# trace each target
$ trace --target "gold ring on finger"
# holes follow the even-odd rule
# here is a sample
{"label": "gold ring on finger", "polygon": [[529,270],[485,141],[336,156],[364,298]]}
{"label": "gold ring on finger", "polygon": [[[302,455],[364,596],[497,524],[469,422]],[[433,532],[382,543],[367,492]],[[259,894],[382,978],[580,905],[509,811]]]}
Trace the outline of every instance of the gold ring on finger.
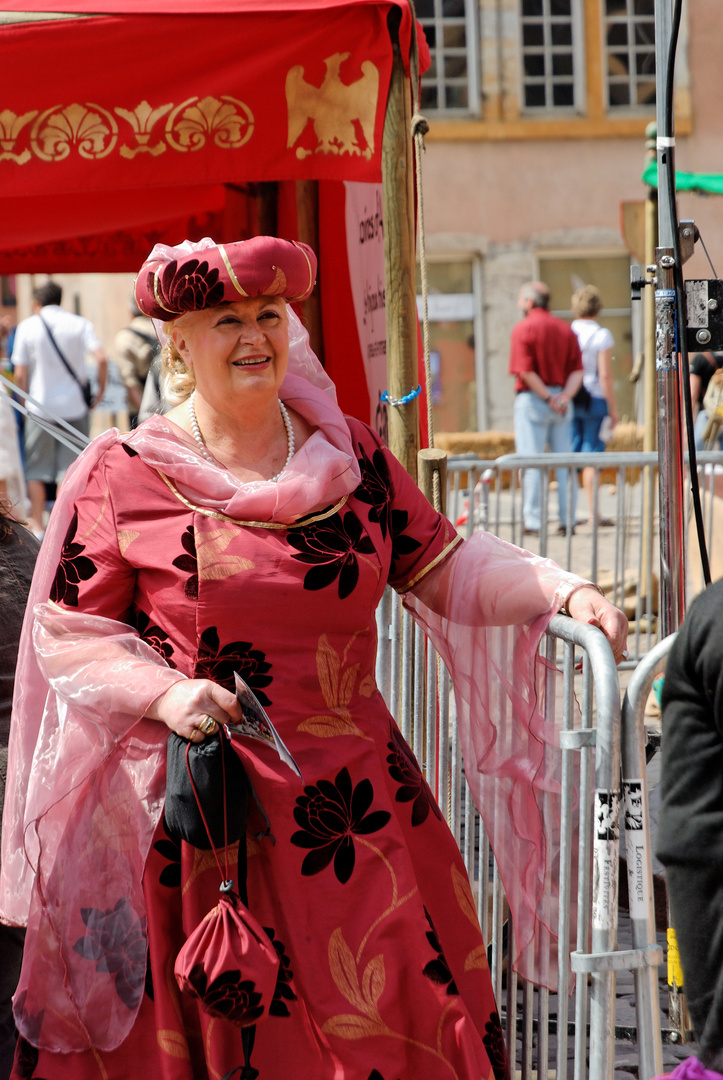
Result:
{"label": "gold ring on finger", "polygon": [[205,735],[214,734],[218,727],[218,725],[214,718],[207,714],[202,721],[197,726],[198,730]]}

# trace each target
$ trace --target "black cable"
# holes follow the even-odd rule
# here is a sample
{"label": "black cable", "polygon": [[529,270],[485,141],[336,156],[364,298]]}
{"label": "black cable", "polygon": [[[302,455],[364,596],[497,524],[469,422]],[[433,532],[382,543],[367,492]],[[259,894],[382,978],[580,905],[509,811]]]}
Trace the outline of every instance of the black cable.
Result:
{"label": "black cable", "polygon": [[[703,521],[694,433],[686,330],[687,316],[678,225],[675,183],[675,166],[673,146],[666,147],[669,158],[669,166],[666,171],[667,193],[673,227],[674,277],[677,311],[677,343],[680,356],[682,391],[689,456],[689,478],[704,582],[706,586],[712,582]],[[675,0],[671,28],[665,86],[664,115],[666,130],[663,135],[672,139],[674,128],[673,114],[674,108],[674,80],[675,58],[682,11],[682,0]]]}

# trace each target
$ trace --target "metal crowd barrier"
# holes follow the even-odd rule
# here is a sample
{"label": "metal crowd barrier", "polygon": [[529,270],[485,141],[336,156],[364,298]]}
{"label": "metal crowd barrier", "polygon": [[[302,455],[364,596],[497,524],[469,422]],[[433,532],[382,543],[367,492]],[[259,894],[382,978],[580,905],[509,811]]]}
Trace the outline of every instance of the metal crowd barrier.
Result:
{"label": "metal crowd barrier", "polygon": [[[655,926],[652,894],[649,890],[649,883],[640,871],[642,850],[650,848],[648,815],[638,815],[635,802],[640,797],[643,806],[648,806],[645,747],[645,707],[656,676],[665,671],[669,652],[677,634],[672,634],[659,642],[639,664],[630,679],[622,705],[622,760],[626,818],[626,842],[628,885],[633,946],[644,947],[643,942],[650,942]],[[671,1041],[689,1042],[687,1015],[682,987],[674,987],[669,999],[669,1017]],[[636,972],[635,993],[642,1010],[652,1015],[657,1007],[659,992],[654,968]],[[660,1074],[656,1056],[661,1034],[656,1026],[652,1039],[649,1032],[643,1032],[639,1038],[642,1077],[643,1062]]]}
{"label": "metal crowd barrier", "polygon": [[[622,667],[633,668],[658,641],[658,583],[659,549],[657,453],[607,452],[584,454],[546,454],[533,457],[511,454],[486,462],[471,454],[447,458],[447,514],[465,536],[481,528],[552,559],[567,569],[604,584],[610,601],[626,609],[631,622],[630,657]],[[577,521],[574,533],[558,534],[557,497],[550,484],[557,468],[567,469],[568,505],[577,481],[576,469],[594,469],[593,498],[597,516],[614,519],[613,528],[579,522],[588,512],[583,489],[577,491]],[[705,531],[709,545],[714,533],[714,495],[719,484],[723,495],[723,452],[709,451],[697,454]],[[531,469],[541,472],[541,527],[538,535],[525,534],[522,516],[522,472]],[[684,536],[688,536],[692,500],[687,496]],[[688,564],[695,562],[693,529]],[[691,581],[691,594],[702,587],[702,581]]]}
{"label": "metal crowd barrier", "polygon": [[[626,817],[631,819],[633,799],[637,816],[647,823],[647,793],[644,782],[644,750],[640,732],[625,735],[626,759],[621,757],[621,720],[619,678],[609,645],[598,629],[555,615],[543,640],[542,653],[562,674],[547,676],[543,707],[544,718],[561,717],[563,757],[559,921],[560,962],[556,995],[518,978],[506,961],[513,953],[513,929],[506,917],[503,890],[485,832],[466,783],[449,674],[396,596],[387,589],[377,615],[379,638],[377,682],[416,756],[459,845],[466,864],[488,950],[493,985],[505,1032],[510,1062],[522,1080],[555,1074],[556,1079],[613,1080],[615,1048],[615,971],[634,970],[637,983],[646,988],[663,956],[656,944],[654,918],[634,916],[634,939],[628,948],[618,949],[619,814],[622,803],[621,764],[626,797]],[[662,1071],[657,996],[652,992],[638,994],[636,1004],[640,1051],[640,1080],[648,1080]],[[636,884],[644,880],[648,898],[652,897],[652,867],[647,828],[636,833]],[[576,899],[571,895],[574,865],[580,866]],[[577,925],[570,935],[570,911],[577,907]],[[577,777],[579,804],[573,807],[573,776]]]}

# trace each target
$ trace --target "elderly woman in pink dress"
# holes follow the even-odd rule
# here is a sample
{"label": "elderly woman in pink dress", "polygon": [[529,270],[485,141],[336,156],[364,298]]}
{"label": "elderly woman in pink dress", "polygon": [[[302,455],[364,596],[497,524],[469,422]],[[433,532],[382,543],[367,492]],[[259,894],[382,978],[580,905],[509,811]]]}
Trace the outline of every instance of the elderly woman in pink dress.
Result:
{"label": "elderly woman in pink dress", "polygon": [[[291,304],[310,295],[317,259],[304,244],[261,237],[223,246],[210,240],[154,249],[136,281],[140,310],[164,323],[164,391],[175,407],[127,434],[110,431],[94,441],[67,476],[52,515],[33,589],[21,657],[2,853],[2,918],[29,926],[15,1010],[20,1035],[13,1078],[126,1078],[141,1069],[155,1080],[239,1077],[266,1080],[375,1080],[506,1077],[507,1063],[482,938],[463,862],[440,810],[375,683],[376,606],[389,583],[431,635],[455,675],[465,759],[500,858],[515,923],[518,968],[530,975],[538,951],[549,944],[551,889],[546,870],[544,808],[555,805],[555,725],[545,725],[534,704],[536,647],[550,617],[560,609],[603,628],[618,659],[625,645],[626,620],[591,584],[485,533],[463,542],[447,519],[436,513],[370,427],[342,413]],[[273,1000],[261,1009],[247,980],[223,984],[228,1018],[214,1016],[180,991],[172,970],[183,941],[217,901],[218,875],[211,855],[169,835],[164,818],[166,744],[171,731],[198,745],[241,717],[233,686],[237,672],[254,692],[300,767],[301,781],[264,744],[232,741],[268,819],[269,831],[246,836],[248,905],[280,959]],[[498,637],[510,633],[510,661],[498,661]],[[507,700],[505,738],[494,739],[502,700]],[[241,1037],[244,1010],[255,1019],[253,1039]],[[514,847],[524,875],[504,858]],[[226,852],[235,874],[238,847]]]}

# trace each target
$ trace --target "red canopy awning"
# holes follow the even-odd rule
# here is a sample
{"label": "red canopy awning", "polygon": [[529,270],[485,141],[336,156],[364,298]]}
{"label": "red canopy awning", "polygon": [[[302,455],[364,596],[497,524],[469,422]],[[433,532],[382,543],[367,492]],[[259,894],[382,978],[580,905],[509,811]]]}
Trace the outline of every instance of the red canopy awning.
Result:
{"label": "red canopy awning", "polygon": [[[386,19],[395,13],[402,53],[408,61],[412,23],[407,0],[205,0],[201,7],[196,0],[62,0],[63,12],[86,17],[10,22],[0,24],[0,184],[3,225],[0,235],[0,272],[135,269],[151,238],[204,235],[212,223],[237,239],[244,223],[237,192],[245,185],[293,179],[380,181],[382,133],[393,51]],[[26,13],[28,0],[5,0],[3,12]],[[33,0],[34,11],[49,13],[59,6],[56,0]]]}

